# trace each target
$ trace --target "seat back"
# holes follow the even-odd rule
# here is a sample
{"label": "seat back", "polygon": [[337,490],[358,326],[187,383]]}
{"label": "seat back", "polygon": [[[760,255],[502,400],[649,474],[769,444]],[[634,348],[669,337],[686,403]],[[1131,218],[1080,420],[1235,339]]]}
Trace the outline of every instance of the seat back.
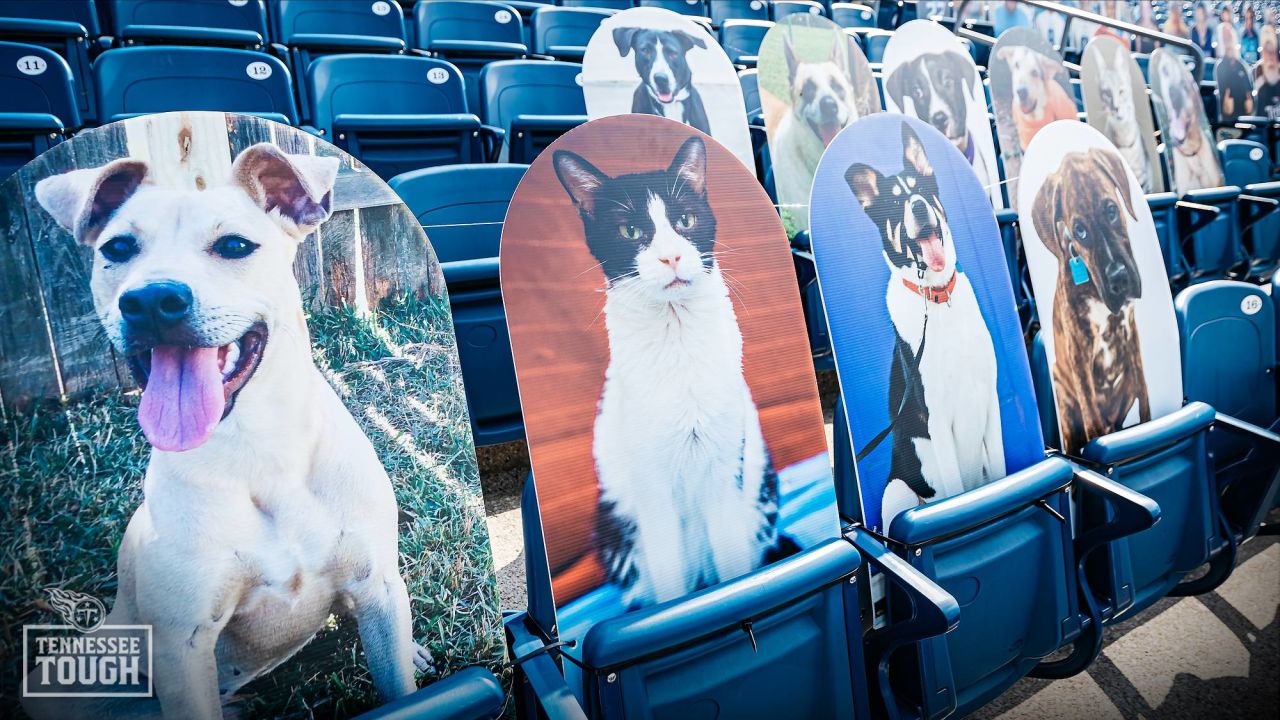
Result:
{"label": "seat back", "polygon": [[861,46],[869,62],[877,65],[883,62],[883,56],[888,44],[894,33],[889,31],[873,29],[858,32]]}
{"label": "seat back", "polygon": [[128,37],[138,31],[137,26],[158,26],[184,28],[202,28],[245,31],[256,35],[256,44],[261,44],[269,38],[265,3],[261,0],[234,3],[220,0],[110,0],[112,31],[118,37]]}
{"label": "seat back", "polygon": [[[414,16],[417,48],[435,50],[438,40],[460,44],[466,42],[477,43],[473,48],[481,53],[485,43],[501,43],[524,46],[523,24],[519,13],[512,7],[503,3],[484,0],[433,0],[415,5]],[[449,52],[446,45],[444,52]]]}
{"label": "seat back", "polygon": [[[948,135],[969,161],[990,199],[993,208],[1000,209],[1005,207],[982,79],[969,53],[960,43],[956,35],[931,20],[916,20],[896,29],[883,52],[884,101],[886,110],[918,117]],[[944,77],[952,84],[945,87],[941,84]],[[917,107],[917,100],[923,106],[929,97],[928,107]]]}
{"label": "seat back", "polygon": [[740,20],[726,20],[720,27],[719,34],[720,43],[731,61],[736,65],[754,66],[759,53],[761,43],[768,32],[773,26],[772,21]]}
{"label": "seat back", "polygon": [[1110,35],[1102,35],[1089,42],[1083,54],[1081,75],[1084,107],[1090,125],[1102,132],[1116,146],[1124,149],[1127,163],[1134,172],[1145,193],[1163,192],[1165,186],[1155,139],[1155,130],[1150,101],[1145,90],[1145,78],[1127,47]]}
{"label": "seat back", "polygon": [[535,10],[533,17],[533,52],[542,55],[550,55],[562,60],[581,60],[592,35],[603,20],[614,12],[610,10],[589,8],[546,7]]}
{"label": "seat back", "polygon": [[404,18],[394,0],[382,0],[371,2],[364,0],[279,0],[270,4],[275,41],[288,45],[295,35],[348,35],[404,39]]}
{"label": "seat back", "polygon": [[[0,96],[5,98],[5,106],[0,115],[21,114],[52,115],[68,130],[78,129],[81,119],[77,106],[71,69],[63,58],[51,50],[40,46],[6,42],[0,42]],[[46,131],[51,129],[37,124],[31,130]]]}
{"label": "seat back", "polygon": [[1169,166],[1172,183],[1170,189],[1182,196],[1194,191],[1222,186],[1224,182],[1221,165],[1214,147],[1213,136],[1200,94],[1199,86],[1177,52],[1167,48],[1157,48],[1151,55],[1149,74],[1152,100],[1164,143],[1164,152]]}
{"label": "seat back", "polygon": [[[0,0],[0,18],[19,18],[25,20],[12,28],[0,21],[0,40],[39,45],[55,51],[66,60],[76,81],[77,106],[83,119],[89,122],[97,119],[96,100],[92,83],[91,61],[89,55],[89,39],[99,37],[102,33],[94,0],[68,0],[64,2],[49,2],[42,0]],[[39,21],[33,27],[29,20]]]}
{"label": "seat back", "polygon": [[835,2],[831,4],[831,18],[836,24],[846,28],[855,28],[859,27],[872,28],[877,27],[877,13],[869,6],[857,3]]}
{"label": "seat back", "polygon": [[60,0],[56,3],[45,0],[0,0],[0,17],[5,17],[52,21],[66,23],[74,23],[83,27],[88,37],[99,37],[102,32],[95,0]]}
{"label": "seat back", "polygon": [[[690,18],[660,8],[638,7],[622,11],[604,20],[589,43],[583,62],[583,84],[588,113],[591,119],[630,113],[660,115],[681,121],[711,136],[726,146],[749,168],[754,167],[752,143],[741,101],[741,90],[734,66],[705,26]],[[642,53],[651,52],[662,42],[676,49],[671,58],[678,68],[667,77],[654,74],[642,78],[639,69]],[[677,87],[677,78],[686,78],[688,88]]]}
{"label": "seat back", "polygon": [[[811,239],[839,377],[843,412],[832,439],[850,452],[836,454],[841,513],[906,545],[908,560],[955,597],[963,608],[961,625],[944,638],[923,642],[889,664],[906,702],[930,718],[954,707],[961,716],[1015,683],[1078,627],[1069,527],[1034,503],[1041,498],[1065,514],[1069,467],[1045,464],[1030,373],[999,232],[990,203],[964,157],[944,135],[916,118],[887,113],[861,119],[836,138],[823,157],[813,183]],[[908,240],[906,205],[891,189],[917,194],[911,221],[921,223],[920,241]],[[911,613],[889,596],[887,623],[907,621]]]}
{"label": "seat back", "polygon": [[[23,228],[0,244],[0,264],[25,270],[6,276],[4,292],[15,312],[0,319],[7,342],[0,373],[6,418],[20,419],[25,430],[10,441],[22,457],[3,480],[3,492],[33,501],[24,516],[37,524],[26,533],[18,516],[4,518],[4,534],[25,532],[27,561],[49,568],[39,581],[13,581],[14,593],[40,598],[45,580],[119,608],[132,605],[134,622],[145,627],[164,622],[151,608],[166,606],[172,591],[151,574],[128,575],[128,567],[151,567],[171,578],[225,550],[248,564],[287,556],[290,544],[271,533],[152,536],[147,528],[216,524],[237,512],[226,496],[204,500],[143,485],[144,476],[189,477],[209,473],[221,442],[236,447],[241,490],[263,499],[271,495],[255,478],[278,478],[275,457],[302,469],[328,492],[259,500],[275,528],[289,527],[327,545],[360,535],[346,570],[333,566],[341,585],[360,584],[363,567],[376,573],[378,591],[395,609],[323,595],[299,574],[292,582],[323,611],[282,604],[253,607],[267,627],[234,619],[253,599],[231,599],[224,625],[190,641],[209,663],[186,675],[155,662],[141,684],[122,681],[99,692],[182,693],[197,683],[214,695],[256,680],[252,708],[274,718],[330,702],[356,715],[446,677],[457,678],[468,665],[503,666],[505,649],[487,530],[445,288],[429,242],[411,214],[383,182],[333,146],[294,128],[247,116],[191,111],[135,118],[79,134],[40,157],[0,186],[0,210],[7,228]],[[125,158],[144,164],[150,198],[114,199],[113,212],[139,212],[137,202],[170,204],[172,217],[213,228],[220,213],[286,248],[235,260],[207,258],[202,245],[147,265],[153,279],[187,283],[207,320],[239,328],[246,321],[218,301],[246,302],[202,275],[199,263],[251,263],[254,276],[283,284],[288,292],[248,299],[270,324],[273,344],[301,343],[290,354],[266,355],[210,437],[162,471],[151,459],[155,427],[146,410],[166,382],[153,372],[142,394],[122,370],[94,310],[92,254],[60,222],[74,224],[75,210],[57,190],[72,170],[99,179],[106,164]],[[248,667],[237,661],[283,625],[305,628],[295,644]],[[490,679],[485,704],[465,717],[497,717],[503,694]],[[81,516],[75,550],[69,550],[57,519]],[[102,491],[96,502],[85,504],[53,478]],[[138,242],[173,242],[182,230],[154,226]],[[241,424],[266,423],[278,430],[264,437]],[[43,708],[58,717],[70,707],[60,700]],[[454,680],[448,683],[455,702],[467,699]],[[61,685],[43,691],[84,692],[86,687]],[[5,618],[5,634],[27,621]],[[434,663],[416,643],[429,638]],[[244,293],[273,292],[245,282]],[[151,512],[174,501],[183,510]],[[48,611],[37,622],[62,622]],[[279,441],[300,450],[280,454]]]}
{"label": "seat back", "polygon": [[810,0],[774,0],[771,4],[771,17],[775,22],[793,14],[806,14],[825,15],[825,8],[821,3]]}
{"label": "seat back", "polygon": [[637,5],[643,7],[654,7],[664,9],[681,14],[697,17],[709,17],[705,0],[638,0]]}
{"label": "seat back", "polygon": [[770,20],[770,3],[766,0],[708,0],[710,15],[714,24],[718,26],[729,20]]}
{"label": "seat back", "polygon": [[260,115],[292,124],[298,123],[289,70],[273,56],[246,50],[222,48],[170,47],[126,47],[105,52],[93,63],[100,115],[107,119],[117,119],[140,114],[171,111],[218,110]]}
{"label": "seat back", "polygon": [[[1003,32],[992,50],[988,68],[993,111],[996,121],[998,145],[1010,208],[1021,211],[1018,202],[1021,164],[1025,153],[1033,137],[1047,125],[1057,120],[1079,120],[1068,73],[1058,52],[1034,28],[1014,27]],[[1024,104],[1020,97],[1026,97],[1038,109],[1034,117],[1023,116],[1018,109]],[[1045,16],[1062,17],[1054,13],[1044,13]]]}
{"label": "seat back", "polygon": [[521,439],[523,432],[509,338],[498,283],[498,255],[502,226],[510,200],[527,166],[502,164],[448,166],[414,171],[392,178],[389,183],[433,238],[432,244],[441,263],[449,293],[470,417],[477,446]]}
{"label": "seat back", "polygon": [[[1275,197],[1277,190],[1269,186],[1249,188],[1272,180],[1270,154],[1264,144],[1245,140],[1223,140],[1218,143],[1226,183],[1243,188],[1246,193],[1258,192],[1267,197]],[[1249,231],[1249,246],[1256,271],[1254,275],[1265,275],[1280,263],[1280,213],[1271,213],[1254,224]]]}
{"label": "seat back", "polygon": [[336,116],[344,114],[377,115],[421,115],[466,113],[468,109],[463,92],[462,76],[450,63],[433,58],[370,54],[366,55],[332,55],[316,59],[308,69],[307,80],[312,103],[311,118],[316,127],[330,131]]}
{"label": "seat back", "polygon": [[[529,146],[520,149],[521,160],[530,160],[557,136],[559,131],[572,126],[578,118],[585,121],[586,108],[581,85],[582,66],[576,63],[523,60],[491,61],[481,72],[480,114],[485,123],[506,130],[507,149],[528,141]],[[549,122],[552,118],[558,118],[559,122]]]}
{"label": "seat back", "polygon": [[[569,653],[602,673],[565,672],[593,715],[659,717],[698,706],[729,708],[737,716],[755,705],[780,713],[789,702],[819,718],[850,713],[849,645],[844,634],[843,599],[851,557],[840,540],[817,392],[803,335],[793,269],[779,218],[751,173],[726,149],[683,125],[641,114],[597,120],[565,134],[533,163],[512,200],[501,243],[502,286],[536,486],[542,548],[528,547],[532,578],[549,578],[550,587],[530,587],[530,616],[549,636],[580,642]],[[656,344],[632,332],[670,312],[684,319]],[[625,498],[640,488],[665,510],[657,514]],[[666,259],[645,255],[634,275],[637,233]],[[663,401],[645,379],[660,376],[680,397]],[[659,216],[650,192],[685,210]],[[727,380],[733,399],[705,392]],[[683,346],[685,335],[702,338],[699,351]],[[719,417],[712,436],[699,418]],[[741,628],[749,619],[758,652]],[[680,276],[649,275],[671,265]]]}

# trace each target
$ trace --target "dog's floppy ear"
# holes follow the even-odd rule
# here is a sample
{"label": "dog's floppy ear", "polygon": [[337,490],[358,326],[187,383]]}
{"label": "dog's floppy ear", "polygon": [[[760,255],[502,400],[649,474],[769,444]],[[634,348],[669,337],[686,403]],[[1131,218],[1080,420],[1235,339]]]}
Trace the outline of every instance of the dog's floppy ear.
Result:
{"label": "dog's floppy ear", "polygon": [[43,179],[35,187],[36,200],[63,228],[73,233],[77,241],[89,245],[93,244],[101,227],[136,191],[146,178],[149,166],[143,161],[125,158],[98,168],[76,170]]}
{"label": "dog's floppy ear", "polygon": [[707,157],[706,146],[702,139],[696,135],[687,139],[676,153],[667,172],[677,175],[683,182],[684,186],[688,187],[698,195],[703,195],[706,191]]}
{"label": "dog's floppy ear", "polygon": [[[887,79],[884,83],[885,92],[893,99],[899,110],[905,112],[904,100],[906,93],[906,84],[908,76],[912,72],[916,61],[912,60],[899,66]],[[921,109],[916,109],[917,113],[925,112]]]}
{"label": "dog's floppy ear", "polygon": [[996,52],[995,57],[1000,60],[1009,63],[1011,58],[1018,49],[1020,49],[1019,46],[1009,45],[1002,47]]}
{"label": "dog's floppy ear", "polygon": [[863,163],[855,163],[847,169],[844,177],[854,195],[865,210],[875,203],[879,195],[879,186],[883,177],[879,171]]}
{"label": "dog's floppy ear", "polygon": [[233,163],[232,174],[235,183],[264,211],[279,219],[286,232],[301,240],[329,217],[332,211],[332,192],[339,164],[338,158],[287,154],[271,143],[259,143],[243,150]]}
{"label": "dog's floppy ear", "polygon": [[612,34],[614,42],[621,57],[626,57],[630,52],[632,48],[635,35],[640,32],[641,28],[637,27],[620,27],[614,29]]}
{"label": "dog's floppy ear", "polygon": [[1062,201],[1062,169],[1047,176],[1036,195],[1031,210],[1033,225],[1041,242],[1061,261],[1067,251],[1058,232],[1058,222]]}
{"label": "dog's floppy ear", "polygon": [[1137,219],[1131,196],[1131,191],[1123,160],[1118,154],[1098,148],[1092,148],[1087,152],[1091,159],[1095,161],[1104,174],[1119,191],[1125,207],[1130,217]]}
{"label": "dog's floppy ear", "polygon": [[607,179],[605,175],[580,156],[572,152],[561,150],[554,153],[553,163],[558,178],[581,213],[591,215],[594,209],[594,194]]}
{"label": "dog's floppy ear", "polygon": [[918,136],[908,123],[903,122],[901,127],[904,167],[913,167],[920,175],[928,176],[933,174],[933,169],[924,149],[923,145]]}
{"label": "dog's floppy ear", "polygon": [[683,51],[687,51],[694,47],[705,49],[706,45],[705,41],[700,37],[678,29],[670,31],[672,36],[676,38],[681,43]]}

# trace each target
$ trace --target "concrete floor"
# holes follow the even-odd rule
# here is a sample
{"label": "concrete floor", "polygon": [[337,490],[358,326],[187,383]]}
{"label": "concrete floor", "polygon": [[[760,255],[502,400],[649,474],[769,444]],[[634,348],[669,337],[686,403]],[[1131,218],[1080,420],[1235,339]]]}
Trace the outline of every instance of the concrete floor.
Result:
{"label": "concrete floor", "polygon": [[[1107,629],[1103,654],[1085,673],[1056,682],[1026,678],[970,717],[1007,720],[1173,720],[1209,718],[1280,719],[1280,579],[1280,537],[1260,537],[1242,546],[1236,571],[1220,589],[1201,597],[1165,599],[1137,616]],[[523,443],[480,449],[488,523],[503,609],[525,608],[523,542],[518,493],[528,466]],[[825,403],[830,441],[830,401]]]}

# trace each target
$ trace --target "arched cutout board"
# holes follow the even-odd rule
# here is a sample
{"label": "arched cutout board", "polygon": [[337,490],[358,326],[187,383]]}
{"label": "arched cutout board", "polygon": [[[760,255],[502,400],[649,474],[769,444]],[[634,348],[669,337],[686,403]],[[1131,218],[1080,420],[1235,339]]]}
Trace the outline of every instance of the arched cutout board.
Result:
{"label": "arched cutout board", "polygon": [[1041,334],[1052,376],[1062,449],[1075,455],[1090,439],[1178,410],[1183,400],[1178,334],[1171,295],[1153,220],[1139,184],[1115,147],[1096,129],[1080,123],[1058,121],[1039,133],[1025,157],[1021,195],[1023,242],[1041,322]]}
{"label": "arched cutout board", "polygon": [[1043,38],[1030,28],[1018,27],[1005,31],[994,46],[989,61],[990,88],[997,129],[1007,195],[1012,209],[1018,209],[1018,187],[1022,156],[1031,140],[1041,128],[1057,120],[1073,120],[1079,118],[1068,74],[1059,55]]}
{"label": "arched cutout board", "polygon": [[776,23],[765,36],[760,47],[758,64],[760,97],[765,118],[775,185],[784,225],[790,237],[809,228],[808,201],[814,173],[825,148],[843,128],[857,119],[882,110],[880,98],[869,64],[855,41],[834,23],[818,14],[795,13]]}
{"label": "arched cutout board", "polygon": [[1278,46],[1277,31],[1273,26],[1264,25],[1259,31],[1259,60],[1253,67],[1254,106],[1256,114],[1265,116],[1273,120],[1280,120],[1280,50]]}
{"label": "arched cutout board", "polygon": [[1164,180],[1155,139],[1154,123],[1142,73],[1127,48],[1113,37],[1101,35],[1086,46],[1082,61],[1082,91],[1089,124],[1100,131],[1117,147],[1145,193],[1164,192]]}
{"label": "arched cutout board", "polygon": [[995,146],[986,106],[986,98],[981,77],[968,50],[955,35],[940,24],[929,20],[912,20],[896,31],[885,49],[883,67],[886,110],[921,118],[947,137],[971,164],[993,207],[999,209],[1005,206],[995,153]]}
{"label": "arched cutout board", "polygon": [[1149,73],[1153,104],[1162,133],[1166,162],[1170,170],[1172,190],[1181,195],[1200,189],[1219,187],[1225,182],[1215,144],[1197,84],[1178,53],[1166,48],[1157,48],[1151,55]]}
{"label": "arched cutout board", "polygon": [[[621,11],[604,20],[590,38],[583,61],[583,84],[588,116],[592,119],[631,113],[658,115],[684,123],[716,138],[748,168],[755,167],[742,90],[733,64],[706,27],[690,18],[662,8],[640,7]],[[635,138],[619,138],[630,144]]]}
{"label": "arched cutout board", "polygon": [[1232,26],[1220,23],[1218,29],[1218,58],[1214,72],[1219,117],[1218,121],[1224,125],[1234,124],[1240,116],[1255,116],[1251,67],[1242,59],[1237,30]]}
{"label": "arched cutout board", "polygon": [[893,113],[862,119],[841,134],[825,154],[814,183],[812,243],[855,455],[864,523],[883,532],[901,510],[978,487],[1044,459],[1027,358],[994,212],[968,161],[945,136],[918,119]]}
{"label": "arched cutout board", "polygon": [[781,555],[838,534],[833,482],[790,253],[780,221],[759,183],[722,145],[690,128],[658,117],[630,115],[593,121],[564,135],[535,161],[517,189],[506,220],[501,247],[502,286],[547,554],[530,562],[548,562],[556,614],[529,607],[544,628],[557,627],[562,640],[578,638],[593,623],[743,574]]}
{"label": "arched cutout board", "polygon": [[[498,668],[506,655],[491,557],[448,303],[438,263],[413,215],[379,178],[334,146],[301,131],[254,117],[195,111],[140,117],[82,132],[30,162],[0,188],[5,227],[16,229],[0,247],[4,294],[4,433],[12,444],[0,478],[10,505],[3,522],[3,682],[11,689],[28,679],[27,692],[83,691],[42,683],[35,636],[80,634],[30,626],[92,624],[94,613],[70,613],[68,607],[111,610],[98,634],[141,634],[155,656],[140,667],[152,684],[95,685],[100,692],[136,691],[152,697],[26,698],[23,709],[38,717],[149,715],[165,717],[353,715],[473,663]],[[147,369],[146,391],[138,393],[129,367]],[[27,625],[32,656],[17,644]]]}

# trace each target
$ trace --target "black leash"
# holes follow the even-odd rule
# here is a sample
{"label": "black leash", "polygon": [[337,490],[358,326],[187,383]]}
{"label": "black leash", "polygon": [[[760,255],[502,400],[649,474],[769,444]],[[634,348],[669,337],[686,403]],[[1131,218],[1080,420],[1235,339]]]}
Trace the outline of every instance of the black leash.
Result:
{"label": "black leash", "polygon": [[[905,387],[898,407],[888,425],[881,431],[865,446],[857,453],[855,458],[856,462],[860,462],[883,442],[893,430],[903,411],[911,393],[912,387]],[[919,362],[923,354],[927,337],[928,310],[925,311],[920,344],[913,358],[913,366],[918,368]]]}

